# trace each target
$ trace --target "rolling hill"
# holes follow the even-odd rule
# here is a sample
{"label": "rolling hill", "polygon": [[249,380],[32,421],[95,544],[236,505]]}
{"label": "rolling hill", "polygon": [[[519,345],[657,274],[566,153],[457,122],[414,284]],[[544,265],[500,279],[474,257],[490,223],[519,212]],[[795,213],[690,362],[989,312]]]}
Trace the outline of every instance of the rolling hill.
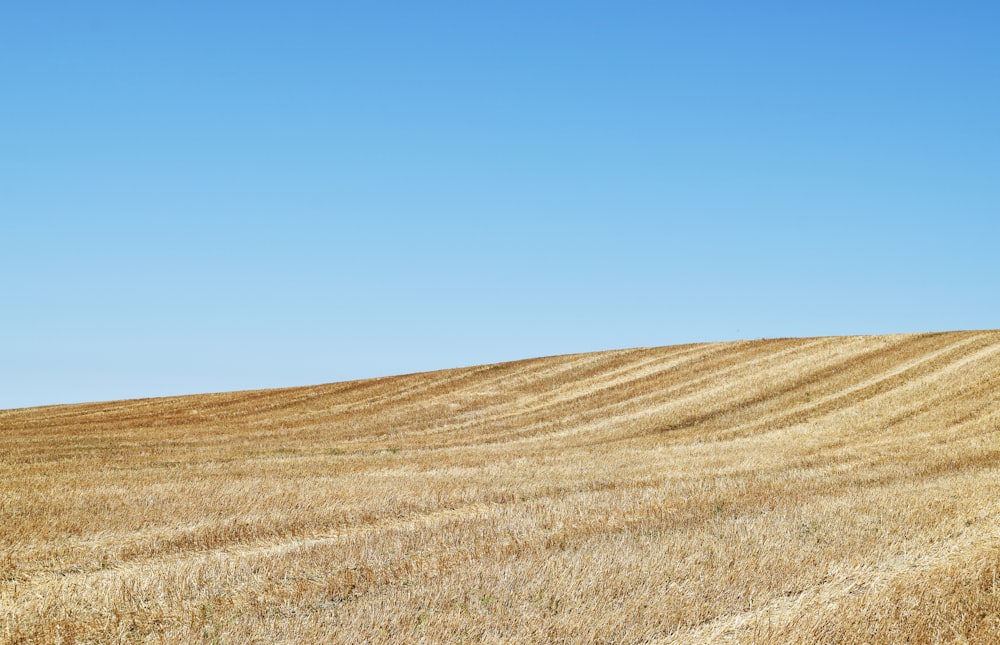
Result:
{"label": "rolling hill", "polygon": [[596,642],[743,643],[1000,642],[1000,331],[767,340],[608,351],[298,388],[0,411],[0,642],[257,642]]}

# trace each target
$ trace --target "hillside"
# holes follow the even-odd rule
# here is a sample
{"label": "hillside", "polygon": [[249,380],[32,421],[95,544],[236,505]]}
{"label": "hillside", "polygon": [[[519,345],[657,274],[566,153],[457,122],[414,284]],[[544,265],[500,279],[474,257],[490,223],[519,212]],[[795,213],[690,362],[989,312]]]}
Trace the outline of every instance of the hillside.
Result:
{"label": "hillside", "polygon": [[739,643],[1000,642],[1000,331],[768,340],[601,352],[300,388],[0,411],[0,642],[604,642]]}

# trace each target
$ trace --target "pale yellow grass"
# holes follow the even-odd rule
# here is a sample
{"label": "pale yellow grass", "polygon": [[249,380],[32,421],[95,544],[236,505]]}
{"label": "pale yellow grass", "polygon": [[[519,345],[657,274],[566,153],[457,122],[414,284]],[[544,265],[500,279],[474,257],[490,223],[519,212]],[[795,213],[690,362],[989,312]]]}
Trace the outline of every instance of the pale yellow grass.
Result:
{"label": "pale yellow grass", "polygon": [[1000,331],[786,340],[679,346],[577,355],[305,388],[2,411],[0,419],[0,639],[4,643],[208,642],[236,643],[467,642],[765,643],[1000,642]]}

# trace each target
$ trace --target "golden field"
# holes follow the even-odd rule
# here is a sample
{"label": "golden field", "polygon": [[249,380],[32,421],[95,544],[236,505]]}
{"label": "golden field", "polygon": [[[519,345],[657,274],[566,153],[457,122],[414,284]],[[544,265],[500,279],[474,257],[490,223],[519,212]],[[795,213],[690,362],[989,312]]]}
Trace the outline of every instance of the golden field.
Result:
{"label": "golden field", "polygon": [[889,336],[767,340],[600,352],[310,387],[0,411],[0,643],[507,643],[511,642],[624,643],[1000,643],[1000,331]]}

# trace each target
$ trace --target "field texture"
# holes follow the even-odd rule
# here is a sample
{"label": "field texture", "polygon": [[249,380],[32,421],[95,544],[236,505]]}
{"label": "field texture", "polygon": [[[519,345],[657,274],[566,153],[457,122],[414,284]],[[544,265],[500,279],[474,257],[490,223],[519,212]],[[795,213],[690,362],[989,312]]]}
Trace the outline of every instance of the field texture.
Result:
{"label": "field texture", "polygon": [[399,642],[834,643],[1000,642],[1000,331],[939,334],[775,340],[612,351],[303,388],[0,411],[0,642],[309,643]]}

